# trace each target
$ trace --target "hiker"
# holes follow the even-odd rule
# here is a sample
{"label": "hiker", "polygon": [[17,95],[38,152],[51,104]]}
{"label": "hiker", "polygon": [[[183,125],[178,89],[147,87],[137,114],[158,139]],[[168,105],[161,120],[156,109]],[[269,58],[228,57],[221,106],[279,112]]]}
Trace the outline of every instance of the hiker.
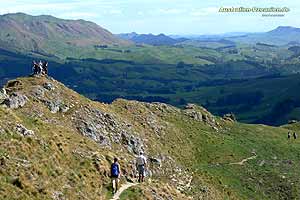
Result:
{"label": "hiker", "polygon": [[292,138],[291,137],[291,135],[289,131],[288,133],[288,139]]}
{"label": "hiker", "polygon": [[297,133],[295,131],[293,134],[294,139],[297,139]]}
{"label": "hiker", "polygon": [[111,166],[111,174],[112,184],[113,190],[113,194],[117,192],[119,184],[119,181],[121,173],[120,166],[118,162],[118,159],[116,158],[114,158],[114,161]]}
{"label": "hiker", "polygon": [[37,61],[33,61],[33,68],[32,66],[33,75],[39,74],[38,73],[38,69],[39,67],[37,63],[35,62]]}
{"label": "hiker", "polygon": [[43,70],[43,64],[41,60],[40,60],[38,64],[38,74],[42,74]]}
{"label": "hiker", "polygon": [[143,152],[140,152],[140,154],[137,158],[136,163],[136,165],[138,172],[139,175],[138,182],[144,182],[145,173],[147,166],[147,160],[145,156],[144,157]]}
{"label": "hiker", "polygon": [[48,75],[48,62],[45,61],[45,63],[44,61],[42,67],[43,65],[42,69],[43,67],[43,73],[44,75]]}

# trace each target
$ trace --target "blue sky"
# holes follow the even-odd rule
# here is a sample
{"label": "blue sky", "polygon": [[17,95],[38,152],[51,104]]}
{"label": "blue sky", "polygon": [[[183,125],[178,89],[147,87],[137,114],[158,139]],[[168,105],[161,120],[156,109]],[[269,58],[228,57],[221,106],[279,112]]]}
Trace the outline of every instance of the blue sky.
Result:
{"label": "blue sky", "polygon": [[[83,19],[93,21],[114,33],[129,32],[147,33],[186,34],[213,34],[231,32],[254,32],[267,31],[280,26],[291,26],[300,27],[300,5],[297,0],[199,0],[0,0],[0,14],[23,12],[28,14],[37,15],[45,14],[68,19]],[[220,7],[241,7],[287,7],[291,10],[282,17],[262,17],[260,13],[218,13]]]}

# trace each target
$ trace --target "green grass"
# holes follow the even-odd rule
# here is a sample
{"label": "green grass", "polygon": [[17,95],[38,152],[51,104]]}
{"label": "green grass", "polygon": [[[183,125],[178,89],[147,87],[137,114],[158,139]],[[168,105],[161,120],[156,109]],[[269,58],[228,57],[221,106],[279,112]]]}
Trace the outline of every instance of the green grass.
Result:
{"label": "green grass", "polygon": [[132,187],[128,189],[123,192],[120,196],[120,200],[137,200],[142,199],[140,198],[144,196],[143,195],[142,190],[138,187]]}

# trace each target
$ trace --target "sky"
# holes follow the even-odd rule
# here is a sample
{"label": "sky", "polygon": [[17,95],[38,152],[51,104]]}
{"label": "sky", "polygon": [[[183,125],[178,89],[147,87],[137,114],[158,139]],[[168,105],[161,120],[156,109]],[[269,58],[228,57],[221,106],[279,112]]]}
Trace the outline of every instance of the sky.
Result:
{"label": "sky", "polygon": [[[160,33],[180,35],[218,34],[232,32],[260,32],[272,30],[278,26],[289,26],[300,27],[300,5],[297,0],[0,0],[0,14],[21,12],[33,15],[52,15],[59,18],[70,19],[82,19],[92,21],[114,33],[125,33],[130,32],[159,34]],[[263,17],[262,13],[254,12],[247,13],[219,12],[220,7],[226,8],[233,7],[250,7],[266,8],[273,7],[287,7],[291,11],[284,13],[284,16],[273,16]],[[271,13],[275,15],[280,13]]]}

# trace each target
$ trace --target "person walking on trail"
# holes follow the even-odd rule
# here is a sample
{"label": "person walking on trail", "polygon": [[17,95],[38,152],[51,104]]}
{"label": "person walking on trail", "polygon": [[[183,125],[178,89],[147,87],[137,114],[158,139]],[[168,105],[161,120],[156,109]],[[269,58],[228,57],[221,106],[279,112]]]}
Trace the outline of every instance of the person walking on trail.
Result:
{"label": "person walking on trail", "polygon": [[112,184],[113,190],[113,194],[117,192],[119,184],[119,180],[121,175],[121,171],[120,166],[118,162],[118,159],[116,158],[114,158],[114,161],[111,166],[111,174]]}
{"label": "person walking on trail", "polygon": [[138,180],[139,183],[144,182],[145,172],[147,168],[147,160],[145,156],[144,157],[143,152],[140,152],[140,154],[137,158],[136,163],[136,165],[139,177]]}
{"label": "person walking on trail", "polygon": [[287,136],[289,140],[291,138],[291,134],[292,133],[288,132],[288,136]]}
{"label": "person walking on trail", "polygon": [[294,139],[298,139],[296,138],[298,137],[296,132],[294,132],[293,135]]}

